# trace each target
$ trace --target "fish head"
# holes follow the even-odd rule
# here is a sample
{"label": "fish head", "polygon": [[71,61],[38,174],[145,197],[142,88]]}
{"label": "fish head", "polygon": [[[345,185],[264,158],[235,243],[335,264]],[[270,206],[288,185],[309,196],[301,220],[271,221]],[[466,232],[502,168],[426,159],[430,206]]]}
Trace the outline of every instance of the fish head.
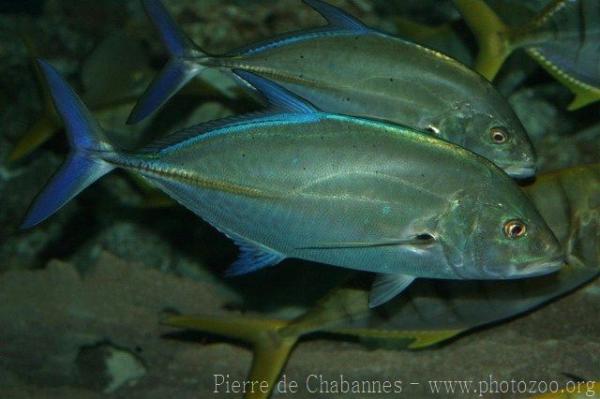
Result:
{"label": "fish head", "polygon": [[[523,194],[512,198],[493,198],[483,193],[479,193],[472,195],[463,195],[455,200],[450,215],[442,228],[445,239],[447,263],[459,279],[513,279],[543,275],[559,270],[564,263],[565,253],[558,240],[534,207]],[[514,189],[520,192],[519,188],[515,185]]]}
{"label": "fish head", "polygon": [[536,157],[534,148],[522,124],[504,99],[502,103],[496,101],[497,106],[491,106],[487,103],[475,104],[471,101],[458,103],[453,108],[454,112],[443,115],[437,125],[441,136],[445,139],[461,146],[491,161],[513,178],[522,179],[533,177],[536,171]]}

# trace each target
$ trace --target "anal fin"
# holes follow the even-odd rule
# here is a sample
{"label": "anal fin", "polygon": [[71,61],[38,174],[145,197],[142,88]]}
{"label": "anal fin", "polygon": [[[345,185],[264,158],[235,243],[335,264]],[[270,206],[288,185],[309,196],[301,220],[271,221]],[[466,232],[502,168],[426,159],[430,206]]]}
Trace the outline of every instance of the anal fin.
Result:
{"label": "anal fin", "polygon": [[227,276],[236,276],[246,274],[269,266],[273,266],[285,259],[285,256],[261,245],[241,239],[237,237],[231,237],[239,248],[240,252],[238,259],[230,266],[226,273]]}

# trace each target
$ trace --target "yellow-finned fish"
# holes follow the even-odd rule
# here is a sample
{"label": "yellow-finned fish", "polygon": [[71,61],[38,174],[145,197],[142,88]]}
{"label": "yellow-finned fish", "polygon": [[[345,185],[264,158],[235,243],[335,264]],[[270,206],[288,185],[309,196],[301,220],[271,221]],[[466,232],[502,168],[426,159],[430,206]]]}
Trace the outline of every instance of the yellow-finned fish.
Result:
{"label": "yellow-finned fish", "polygon": [[[523,49],[549,73],[572,92],[576,96],[569,106],[571,111],[600,100],[600,52],[597,44],[600,39],[600,3],[596,0],[550,0],[545,8],[527,22],[516,26],[507,25],[494,10],[483,0],[454,0],[476,37],[479,45],[479,54],[476,62],[475,69],[489,79],[493,79],[508,56],[517,49]],[[510,5],[513,14],[515,7],[527,7],[526,2],[514,2]]]}

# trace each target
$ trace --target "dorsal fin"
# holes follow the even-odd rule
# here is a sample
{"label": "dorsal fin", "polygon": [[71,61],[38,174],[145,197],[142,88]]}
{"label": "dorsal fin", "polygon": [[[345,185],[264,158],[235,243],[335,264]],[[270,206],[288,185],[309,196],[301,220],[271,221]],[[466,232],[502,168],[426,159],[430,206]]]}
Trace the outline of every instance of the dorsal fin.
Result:
{"label": "dorsal fin", "polygon": [[273,81],[269,80],[250,72],[242,70],[233,70],[232,72],[237,76],[260,92],[272,107],[281,112],[286,112],[308,114],[320,111],[308,101],[294,94]]}
{"label": "dorsal fin", "polygon": [[191,139],[209,134],[217,130],[227,127],[232,127],[239,124],[243,124],[258,118],[277,117],[277,112],[268,112],[260,111],[241,115],[235,115],[202,123],[181,129],[171,133],[163,137],[156,139],[146,146],[142,148],[141,152],[154,152],[164,150],[176,145],[181,144]]}
{"label": "dorsal fin", "polygon": [[331,26],[359,32],[371,31],[372,30],[354,17],[344,11],[321,0],[302,0],[308,5],[325,18]]}

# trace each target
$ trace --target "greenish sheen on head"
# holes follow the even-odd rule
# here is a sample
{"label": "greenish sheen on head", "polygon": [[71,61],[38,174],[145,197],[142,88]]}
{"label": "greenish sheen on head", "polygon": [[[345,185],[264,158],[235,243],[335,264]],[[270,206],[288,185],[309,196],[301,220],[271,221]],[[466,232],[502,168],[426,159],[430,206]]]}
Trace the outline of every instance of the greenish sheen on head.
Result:
{"label": "greenish sheen on head", "polygon": [[449,211],[451,217],[447,218],[440,227],[441,234],[447,237],[445,250],[450,264],[454,264],[454,272],[463,278],[476,279],[512,279],[535,276],[557,271],[563,263],[564,252],[558,241],[537,211],[523,195],[513,198],[497,197],[493,203],[489,202],[490,196],[481,192],[466,194],[454,202],[454,206]]}
{"label": "greenish sheen on head", "polygon": [[486,102],[477,102],[477,98],[459,103],[452,107],[452,112],[439,116],[438,120],[432,123],[430,131],[437,133],[440,137],[457,144],[491,161],[513,178],[522,179],[533,177],[536,171],[536,155],[532,144],[521,122],[511,108],[502,100]]}

